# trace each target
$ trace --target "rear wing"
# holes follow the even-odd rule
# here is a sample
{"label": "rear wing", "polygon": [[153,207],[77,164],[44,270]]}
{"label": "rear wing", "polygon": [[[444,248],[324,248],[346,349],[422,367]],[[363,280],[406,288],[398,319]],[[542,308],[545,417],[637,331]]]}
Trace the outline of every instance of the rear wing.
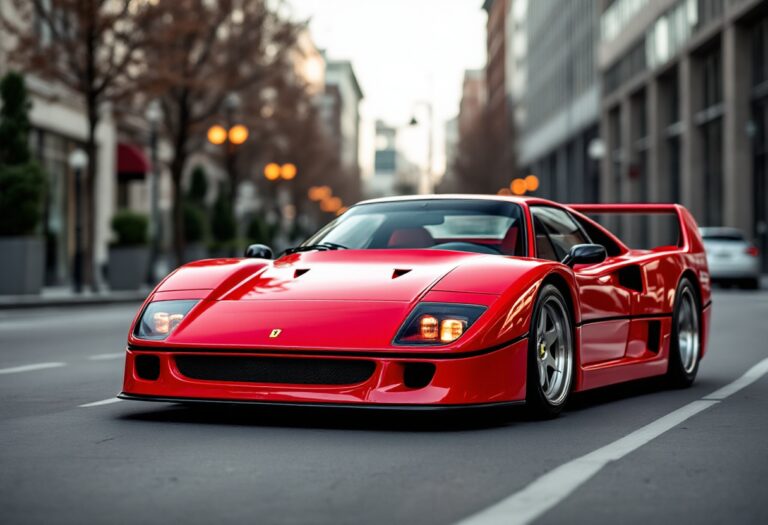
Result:
{"label": "rear wing", "polygon": [[574,204],[566,205],[573,210],[585,214],[618,214],[651,215],[668,214],[677,216],[679,228],[678,245],[684,252],[703,252],[703,246],[696,221],[686,208],[678,204],[628,204],[615,203],[611,204]]}

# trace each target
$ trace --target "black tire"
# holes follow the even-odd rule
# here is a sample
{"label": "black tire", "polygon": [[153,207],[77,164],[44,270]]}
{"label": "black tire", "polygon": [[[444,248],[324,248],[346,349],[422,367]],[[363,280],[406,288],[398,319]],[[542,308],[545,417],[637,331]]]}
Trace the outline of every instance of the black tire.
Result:
{"label": "black tire", "polygon": [[739,283],[739,287],[743,289],[751,290],[755,290],[759,289],[760,285],[759,278],[744,278]]}
{"label": "black tire", "polygon": [[[577,363],[574,350],[574,337],[572,315],[563,294],[553,285],[545,284],[540,291],[534,307],[528,339],[527,377],[526,384],[526,403],[528,413],[533,417],[539,419],[553,418],[560,414],[567,402],[573,387]],[[550,343],[541,338],[540,323],[545,325],[545,337],[551,332],[546,330],[546,326],[552,326],[552,330],[557,332],[561,338]],[[562,378],[555,379],[555,374],[548,374],[550,360],[547,355],[552,356],[551,363],[560,364],[559,368],[551,367],[553,370],[562,368],[561,372]],[[542,386],[542,369],[546,378]],[[555,386],[555,381],[560,382]]]}
{"label": "black tire", "polygon": [[[687,278],[682,278],[677,288],[673,312],[667,378],[669,385],[674,388],[686,388],[692,385],[697,375],[701,353],[701,307],[699,296],[693,283]],[[691,321],[686,320],[689,316],[693,316]]]}

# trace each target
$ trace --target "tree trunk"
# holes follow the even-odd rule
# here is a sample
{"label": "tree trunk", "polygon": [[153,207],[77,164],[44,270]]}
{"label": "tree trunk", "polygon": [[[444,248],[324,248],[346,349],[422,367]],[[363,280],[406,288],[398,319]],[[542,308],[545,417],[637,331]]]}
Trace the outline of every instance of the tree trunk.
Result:
{"label": "tree trunk", "polygon": [[173,218],[173,245],[177,266],[182,264],[184,257],[185,242],[184,227],[184,197],[182,184],[184,170],[187,159],[187,144],[189,137],[190,117],[190,111],[188,102],[189,98],[188,93],[184,91],[174,102],[178,112],[176,123],[174,146],[174,155],[171,164],[171,171],[173,206],[172,212]]}
{"label": "tree trunk", "polygon": [[173,251],[176,262],[176,266],[180,266],[183,262],[185,245],[184,232],[184,199],[182,185],[183,168],[186,161],[184,153],[177,149],[174,154],[173,160],[171,164],[172,192],[173,203],[172,208],[173,240]]}
{"label": "tree trunk", "polygon": [[[86,151],[88,158],[84,188],[84,197],[82,201],[85,209],[83,219],[87,227],[85,238],[85,255],[83,264],[84,281],[90,285],[92,291],[98,291],[99,287],[98,268],[96,261],[96,240],[97,204],[96,192],[98,168],[96,134],[99,119],[98,108],[98,101],[95,96],[89,96],[87,100],[88,124],[88,134],[86,142]],[[77,212],[82,213],[83,209]]]}

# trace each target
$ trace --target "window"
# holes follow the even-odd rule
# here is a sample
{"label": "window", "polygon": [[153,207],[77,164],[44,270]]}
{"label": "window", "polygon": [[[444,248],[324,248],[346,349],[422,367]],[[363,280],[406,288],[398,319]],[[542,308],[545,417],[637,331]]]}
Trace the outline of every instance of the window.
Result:
{"label": "window", "polygon": [[438,249],[511,256],[525,256],[525,237],[523,216],[520,206],[513,203],[482,199],[434,199],[430,200],[408,200],[363,204],[354,207],[311,237],[304,245],[323,243],[333,243],[351,249]]}
{"label": "window", "polygon": [[572,247],[579,244],[587,244],[591,242],[578,225],[567,212],[556,208],[541,206],[535,206],[531,208],[536,239],[537,257],[550,260],[561,261],[569,252]]}

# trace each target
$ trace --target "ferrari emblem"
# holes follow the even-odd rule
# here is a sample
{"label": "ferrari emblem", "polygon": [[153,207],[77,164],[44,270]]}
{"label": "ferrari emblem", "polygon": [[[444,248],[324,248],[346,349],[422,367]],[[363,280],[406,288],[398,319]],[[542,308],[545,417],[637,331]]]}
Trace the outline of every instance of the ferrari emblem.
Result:
{"label": "ferrari emblem", "polygon": [[544,358],[546,355],[546,347],[544,343],[541,343],[539,349],[539,353],[541,358]]}
{"label": "ferrari emblem", "polygon": [[274,329],[273,329],[269,335],[270,338],[276,338],[281,334],[282,330],[278,328]]}

